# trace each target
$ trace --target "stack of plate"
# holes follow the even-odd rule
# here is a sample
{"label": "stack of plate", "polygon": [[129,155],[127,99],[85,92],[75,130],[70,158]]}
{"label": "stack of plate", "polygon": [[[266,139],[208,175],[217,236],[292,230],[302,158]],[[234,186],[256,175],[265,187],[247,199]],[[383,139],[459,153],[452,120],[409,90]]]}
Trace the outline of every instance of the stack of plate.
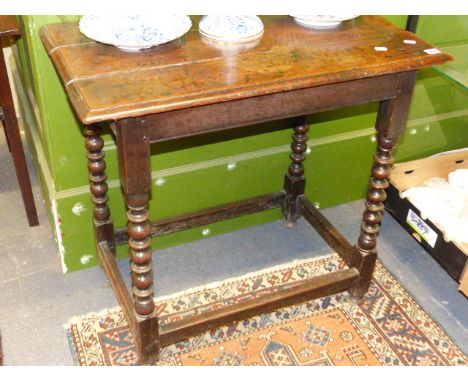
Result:
{"label": "stack of plate", "polygon": [[329,28],[333,28],[337,26],[342,22],[356,18],[359,15],[291,15],[297,23],[303,26],[310,28],[325,29]]}
{"label": "stack of plate", "polygon": [[175,40],[188,32],[191,27],[192,23],[188,16],[180,15],[167,15],[163,16],[153,15],[132,15],[126,16],[86,15],[81,18],[79,26],[82,33],[92,39],[104,43],[114,45],[121,49],[129,51],[138,51],[142,49],[146,49]]}
{"label": "stack of plate", "polygon": [[225,15],[221,16],[212,15],[208,16],[204,16],[199,24],[199,33],[206,38],[222,42],[241,43],[247,42],[259,39],[263,33],[263,24],[259,17],[255,16],[233,16]]}

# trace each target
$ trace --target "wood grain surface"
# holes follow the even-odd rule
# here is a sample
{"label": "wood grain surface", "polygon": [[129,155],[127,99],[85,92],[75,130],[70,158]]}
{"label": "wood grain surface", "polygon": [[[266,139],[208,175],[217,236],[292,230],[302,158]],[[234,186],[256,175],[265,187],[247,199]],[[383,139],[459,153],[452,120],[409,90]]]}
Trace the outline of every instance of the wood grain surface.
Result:
{"label": "wood grain surface", "polygon": [[15,36],[20,35],[20,27],[18,22],[16,18],[16,16],[10,15],[4,16],[6,15],[2,15],[1,17],[0,15],[0,38],[6,36]]}
{"label": "wood grain surface", "polygon": [[[452,58],[444,53],[429,54],[424,51],[432,46],[411,33],[398,28],[381,17],[375,16],[362,16],[342,24],[335,29],[323,30],[308,29],[296,24],[290,16],[266,16],[261,18],[265,25],[265,31],[261,39],[253,43],[232,45],[216,45],[200,36],[196,17],[189,33],[175,41],[139,52],[126,52],[112,46],[92,41],[81,34],[76,23],[49,24],[41,30],[41,38],[57,69],[81,121],[86,124],[107,120],[114,120],[194,107],[340,82],[412,70],[443,63]],[[404,44],[407,39],[415,40],[417,44]],[[385,47],[388,51],[377,51],[374,47]]]}

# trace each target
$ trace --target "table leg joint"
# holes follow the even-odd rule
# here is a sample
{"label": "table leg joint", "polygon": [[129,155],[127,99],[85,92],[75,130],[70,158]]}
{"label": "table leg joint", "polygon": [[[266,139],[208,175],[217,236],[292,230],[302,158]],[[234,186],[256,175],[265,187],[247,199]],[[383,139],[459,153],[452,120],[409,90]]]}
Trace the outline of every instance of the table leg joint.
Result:
{"label": "table leg joint", "polygon": [[285,225],[287,227],[293,227],[295,223],[300,216],[298,209],[297,198],[305,193],[305,184],[304,167],[302,163],[306,158],[307,144],[308,137],[307,133],[309,129],[306,116],[301,116],[293,120],[293,130],[291,148],[291,163],[285,176],[284,181],[284,189],[286,193],[283,206],[283,214],[286,220]]}

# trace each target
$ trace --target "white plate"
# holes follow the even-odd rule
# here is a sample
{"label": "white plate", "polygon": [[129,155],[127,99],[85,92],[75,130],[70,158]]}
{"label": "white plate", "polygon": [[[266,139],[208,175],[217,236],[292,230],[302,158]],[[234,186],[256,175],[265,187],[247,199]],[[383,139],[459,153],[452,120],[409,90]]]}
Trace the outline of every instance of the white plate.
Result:
{"label": "white plate", "polygon": [[119,16],[97,15],[86,15],[81,18],[79,25],[80,31],[89,38],[100,42],[112,45],[124,50],[131,51],[137,51],[166,43],[174,40],[182,36],[188,32],[192,25],[190,18],[184,15],[166,15],[162,16],[142,15]]}
{"label": "white plate", "polygon": [[225,42],[237,42],[241,43],[255,40],[261,37],[264,29],[263,24],[259,17],[255,16],[239,16],[233,15],[213,16],[209,15],[202,18],[199,24],[199,31],[204,37],[215,40]]}
{"label": "white plate", "polygon": [[341,24],[341,22],[353,19],[359,16],[359,15],[306,15],[291,15],[297,23],[303,26],[310,28],[324,29],[329,28],[333,28]]}

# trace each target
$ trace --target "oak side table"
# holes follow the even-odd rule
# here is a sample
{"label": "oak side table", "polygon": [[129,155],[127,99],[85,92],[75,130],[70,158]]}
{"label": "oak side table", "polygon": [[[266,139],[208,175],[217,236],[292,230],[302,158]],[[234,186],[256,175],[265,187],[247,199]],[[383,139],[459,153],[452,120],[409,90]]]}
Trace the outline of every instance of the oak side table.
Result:
{"label": "oak side table", "polygon": [[7,144],[11,153],[27,216],[28,220],[30,226],[37,226],[39,223],[26,161],[17,119],[4,56],[2,46],[2,42],[3,38],[16,37],[20,35],[20,28],[15,16],[0,16],[0,119],[3,123]]}
{"label": "oak side table", "polygon": [[[405,127],[417,69],[443,63],[452,59],[411,33],[398,28],[380,17],[363,16],[330,30],[313,30],[298,26],[290,16],[262,17],[266,31],[256,46],[239,46],[237,52],[212,45],[199,35],[197,21],[187,35],[171,43],[136,53],[122,51],[115,47],[91,41],[80,33],[76,23],[46,25],[41,31],[41,38],[64,84],[69,97],[85,129],[90,186],[94,204],[94,223],[98,253],[134,335],[141,363],[156,362],[161,347],[225,324],[278,308],[346,290],[358,299],[367,291],[376,261],[376,241],[381,223],[389,176],[393,162],[392,152]],[[161,326],[154,310],[151,238],[174,232],[273,208],[282,208],[286,222],[291,226],[301,215],[347,263],[349,268],[307,280],[286,290]],[[151,143],[228,129],[282,118],[293,118],[291,165],[286,172],[283,189],[275,193],[150,223],[147,207],[151,189],[150,148]],[[359,237],[355,246],[350,244],[305,196],[304,162],[308,128],[305,116],[309,114],[374,101],[379,101],[377,121],[378,144]],[[103,145],[99,122],[109,122],[117,141],[121,180],[128,208],[128,228],[114,229],[109,211]],[[115,246],[129,242],[133,289],[129,292],[115,261]]]}

